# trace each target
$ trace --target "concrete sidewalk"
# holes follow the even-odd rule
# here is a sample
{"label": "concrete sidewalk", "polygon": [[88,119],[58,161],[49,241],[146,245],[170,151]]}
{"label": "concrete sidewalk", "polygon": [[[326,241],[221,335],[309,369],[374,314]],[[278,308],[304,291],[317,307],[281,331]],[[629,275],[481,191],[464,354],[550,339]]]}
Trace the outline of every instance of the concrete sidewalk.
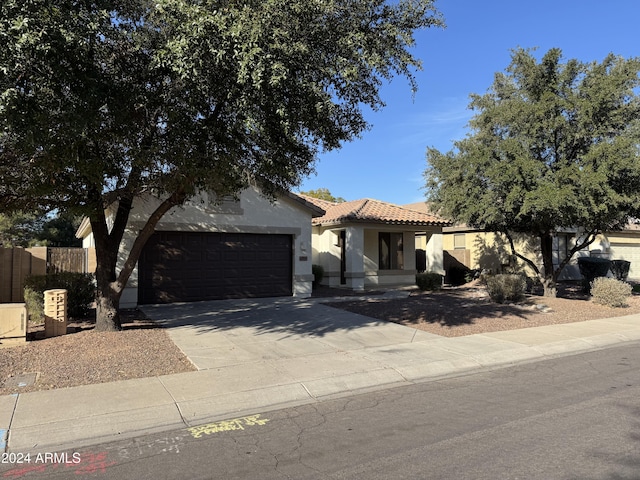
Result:
{"label": "concrete sidewalk", "polygon": [[320,300],[298,300],[289,298],[242,301],[228,301],[145,307],[147,315],[165,324],[172,339],[200,370],[194,372],[0,397],[0,449],[15,452],[39,452],[86,446],[103,442],[245,416],[351,394],[428,381],[434,379],[596,349],[640,339],[640,315],[629,316],[452,338],[441,337],[400,325],[376,320],[322,305]]}

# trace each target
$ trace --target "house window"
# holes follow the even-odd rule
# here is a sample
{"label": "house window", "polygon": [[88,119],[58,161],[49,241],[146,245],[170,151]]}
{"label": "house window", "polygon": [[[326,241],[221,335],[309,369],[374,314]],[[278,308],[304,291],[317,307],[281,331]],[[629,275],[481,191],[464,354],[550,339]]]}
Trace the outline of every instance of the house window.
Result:
{"label": "house window", "polygon": [[555,237],[553,244],[554,251],[553,252],[553,259],[555,264],[558,264],[564,260],[568,256],[569,248],[569,235],[564,234],[560,234]]}
{"label": "house window", "polygon": [[465,235],[466,234],[463,233],[459,234],[454,234],[454,249],[465,249],[466,247],[466,240]]}
{"label": "house window", "polygon": [[381,232],[379,234],[379,270],[402,270],[404,267],[403,252],[403,233]]}

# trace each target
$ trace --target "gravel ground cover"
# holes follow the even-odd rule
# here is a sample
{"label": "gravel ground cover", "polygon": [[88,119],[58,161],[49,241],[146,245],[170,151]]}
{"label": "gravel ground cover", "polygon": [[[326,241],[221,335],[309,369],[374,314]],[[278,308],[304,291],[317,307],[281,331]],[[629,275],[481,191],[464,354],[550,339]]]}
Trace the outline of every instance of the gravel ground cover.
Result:
{"label": "gravel ground cover", "polygon": [[[41,325],[31,328],[28,342],[19,346],[0,348],[0,395],[52,389],[193,371],[195,367],[173,343],[166,332],[138,310],[122,311],[123,332],[92,332],[94,322],[88,319],[70,322],[67,335],[45,339]],[[640,296],[632,295],[627,308],[612,308],[595,304],[580,292],[579,288],[571,285],[561,287],[558,299],[531,295],[521,304],[495,304],[489,300],[483,287],[472,284],[436,292],[411,291],[407,298],[385,298],[382,291],[372,293],[367,300],[332,301],[331,296],[345,296],[345,291],[322,288],[315,296],[326,298],[326,304],[377,319],[394,322],[443,336],[452,337],[495,331],[581,321],[640,313]],[[34,374],[35,381],[32,385],[16,386],[23,374]]]}
{"label": "gravel ground cover", "polygon": [[342,302],[326,302],[331,306],[378,319],[393,322],[447,337],[456,337],[489,332],[575,322],[628,315],[640,313],[640,296],[635,294],[629,298],[628,306],[623,308],[614,308],[596,304],[575,284],[560,284],[557,298],[543,297],[539,295],[528,295],[524,302],[516,304],[498,304],[490,301],[485,289],[477,282],[460,287],[446,288],[437,292],[411,291],[409,298],[385,298],[381,296],[372,297],[366,300],[350,300]]}
{"label": "gravel ground cover", "polygon": [[[68,322],[67,335],[44,339],[43,326],[30,327],[27,343],[17,346],[0,348],[0,395],[52,389],[185,372],[197,370],[171,340],[166,331],[148,319],[138,310],[126,310],[121,313],[123,328],[122,332],[92,332],[95,322],[88,319]],[[26,373],[37,373],[35,384],[19,387],[11,379]]]}

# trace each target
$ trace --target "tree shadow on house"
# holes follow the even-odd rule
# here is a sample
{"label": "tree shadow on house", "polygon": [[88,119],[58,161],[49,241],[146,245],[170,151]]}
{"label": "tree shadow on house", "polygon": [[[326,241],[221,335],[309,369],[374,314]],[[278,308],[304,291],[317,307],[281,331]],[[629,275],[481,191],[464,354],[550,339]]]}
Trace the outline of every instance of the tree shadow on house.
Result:
{"label": "tree shadow on house", "polygon": [[[505,273],[516,273],[528,275],[532,275],[533,272],[528,272],[524,262],[512,254],[511,247],[505,236],[500,234],[494,234],[489,237],[477,236],[474,243],[476,262],[480,269],[494,274]],[[538,255],[539,247],[536,239],[530,235],[520,234],[514,234],[513,238],[518,252],[523,254],[536,263],[539,263]],[[488,242],[488,238],[492,240]]]}
{"label": "tree shadow on house", "polygon": [[473,274],[472,271],[460,258],[456,258],[456,255],[463,258],[461,259],[463,260],[469,256],[469,250],[464,250],[463,252],[455,251],[451,252],[447,251],[443,251],[443,267],[445,271],[444,283],[448,285],[458,286],[467,283]]}

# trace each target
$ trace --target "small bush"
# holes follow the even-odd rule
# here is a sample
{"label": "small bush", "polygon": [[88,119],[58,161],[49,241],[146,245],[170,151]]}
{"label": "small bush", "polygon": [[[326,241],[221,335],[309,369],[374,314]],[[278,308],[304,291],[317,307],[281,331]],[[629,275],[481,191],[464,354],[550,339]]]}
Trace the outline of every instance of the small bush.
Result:
{"label": "small bush", "polygon": [[613,278],[599,277],[594,279],[591,285],[591,293],[593,302],[612,307],[627,307],[627,298],[631,295],[632,289],[631,285],[625,282]]}
{"label": "small bush", "polygon": [[622,281],[626,281],[629,273],[631,263],[629,261],[621,260],[612,260],[611,262],[610,269],[614,277],[618,280]]}
{"label": "small bush", "polygon": [[67,289],[67,312],[69,318],[83,318],[89,313],[91,306],[95,299],[95,287],[93,275],[78,273],[62,272],[44,276],[30,276],[25,279],[24,296],[31,323],[44,323],[44,291],[52,289]]}
{"label": "small bush", "polygon": [[442,285],[442,275],[434,272],[428,272],[424,273],[420,273],[416,275],[416,284],[420,290],[427,291],[425,290],[431,291],[440,289]]}
{"label": "small bush", "polygon": [[314,288],[321,284],[321,282],[324,276],[324,268],[320,265],[316,264],[312,264],[312,272],[314,276],[313,284]]}
{"label": "small bush", "polygon": [[499,303],[510,302],[516,302],[523,299],[526,288],[526,280],[523,276],[515,274],[500,274],[492,276],[486,276],[486,285],[487,291],[492,301]]}
{"label": "small bush", "polygon": [[579,257],[577,260],[580,272],[583,277],[583,288],[586,293],[590,292],[591,284],[596,277],[606,277],[611,265],[611,261],[607,259],[596,257]]}

